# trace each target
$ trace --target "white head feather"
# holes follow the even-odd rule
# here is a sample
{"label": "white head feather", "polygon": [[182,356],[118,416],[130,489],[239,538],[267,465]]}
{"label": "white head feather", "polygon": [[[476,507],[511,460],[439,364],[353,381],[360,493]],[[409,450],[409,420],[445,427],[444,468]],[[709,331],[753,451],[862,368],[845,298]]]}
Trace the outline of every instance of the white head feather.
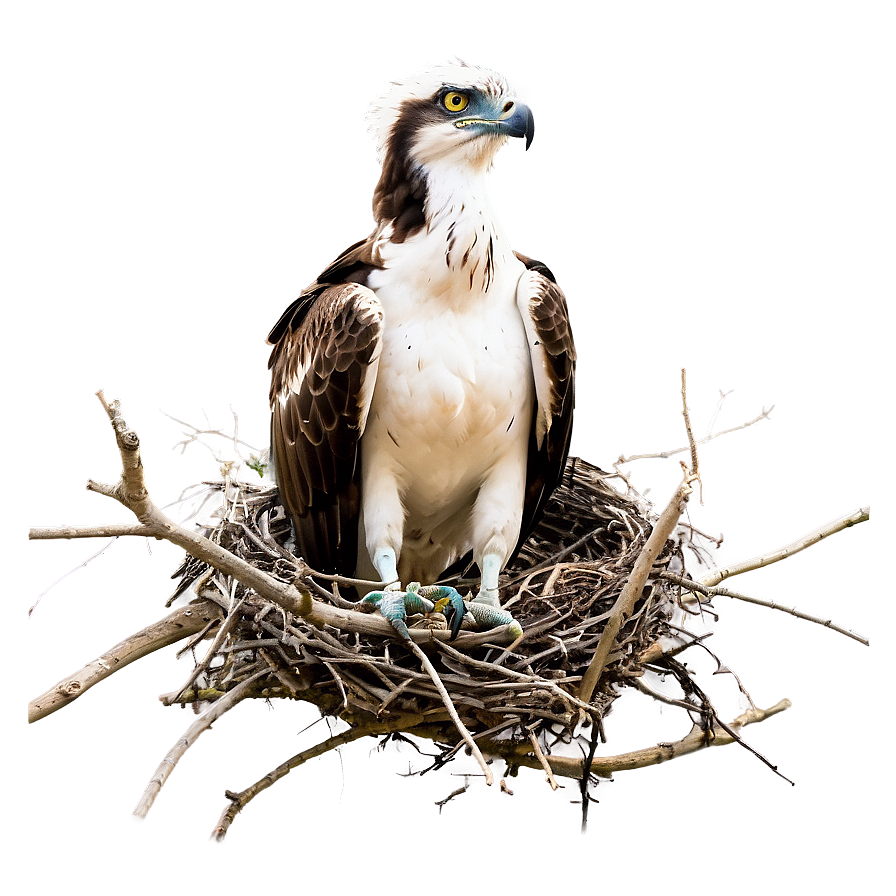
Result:
{"label": "white head feather", "polygon": [[475,88],[496,97],[513,95],[514,89],[502,75],[494,71],[457,60],[392,83],[390,91],[372,104],[368,117],[370,129],[375,137],[378,160],[382,163],[385,157],[389,140],[404,103],[410,100],[425,100],[431,98],[445,85],[461,89]]}

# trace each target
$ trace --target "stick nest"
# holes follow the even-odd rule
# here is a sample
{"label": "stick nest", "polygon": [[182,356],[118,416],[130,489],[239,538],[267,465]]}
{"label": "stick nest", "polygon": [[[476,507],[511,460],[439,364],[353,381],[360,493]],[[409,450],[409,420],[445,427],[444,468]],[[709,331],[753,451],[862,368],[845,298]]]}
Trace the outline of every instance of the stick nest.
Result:
{"label": "stick nest", "polygon": [[[622,495],[608,483],[612,477],[579,458],[569,459],[561,485],[557,488],[538,527],[501,578],[501,602],[523,626],[523,638],[509,649],[491,633],[461,634],[456,641],[430,640],[421,642],[462,720],[475,738],[488,738],[489,753],[500,743],[505,759],[530,742],[534,730],[548,753],[556,742],[593,741],[612,702],[642,674],[646,661],[665,661],[657,641],[676,634],[670,626],[677,590],[655,574],[671,567],[682,572],[682,538],[667,541],[630,616],[624,622],[594,693],[586,704],[574,697],[611,611],[652,528],[647,505]],[[189,556],[175,574],[181,581],[173,599],[191,584],[198,595],[215,599],[226,611],[227,637],[216,639],[214,654],[199,661],[192,686],[163,698],[167,704],[212,701],[263,670],[248,694],[254,697],[293,697],[316,704],[322,714],[340,717],[354,727],[379,727],[393,719],[393,730],[420,734],[441,745],[440,765],[464,746],[443,699],[415,656],[400,639],[315,627],[266,601],[234,580]],[[275,489],[238,483],[217,483],[225,498],[220,522],[206,533],[213,541],[280,580],[309,589],[316,598],[342,608],[351,607],[334,583],[317,575],[289,551],[290,527]],[[462,579],[457,583],[463,593],[468,582]],[[667,669],[677,676],[683,666]]]}

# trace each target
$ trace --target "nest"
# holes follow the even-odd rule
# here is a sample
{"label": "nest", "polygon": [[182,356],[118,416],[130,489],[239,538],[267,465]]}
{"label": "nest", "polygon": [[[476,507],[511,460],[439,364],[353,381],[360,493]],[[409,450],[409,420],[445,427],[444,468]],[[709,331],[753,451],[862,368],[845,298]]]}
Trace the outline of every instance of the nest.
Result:
{"label": "nest", "polygon": [[[121,416],[120,404],[97,394],[111,421],[122,460],[122,475],[116,486],[90,481],[87,488],[120,501],[138,517],[138,525],[31,529],[28,537],[40,539],[131,535],[166,539],[190,552],[174,576],[180,582],[169,604],[190,588],[197,598],[121,642],[29,703],[29,721],[36,721],[72,702],[92,686],[145,654],[185,639],[196,662],[181,689],[161,698],[165,704],[192,704],[200,714],[157,767],[134,813],[144,817],[177,761],[201,733],[244,698],[294,698],[314,704],[322,715],[348,723],[322,742],[293,756],[242,792],[232,794],[213,835],[220,840],[247,802],[300,764],[366,735],[427,738],[438,746],[430,768],[441,767],[466,747],[477,761],[487,784],[495,779],[486,756],[504,760],[511,775],[521,766],[542,768],[553,788],[555,774],[579,780],[584,827],[592,783],[617,771],[646,767],[714,745],[738,742],[782,777],[777,768],[740,738],[739,730],[789,708],[786,698],[765,710],[755,705],[735,674],[733,679],[750,707],[729,723],[723,721],[678,655],[704,639],[673,623],[675,614],[702,613],[717,594],[776,609],[829,628],[867,645],[868,639],[827,619],[717,586],[722,579],[782,560],[869,517],[867,506],[833,521],[768,555],[757,556],[695,581],[685,572],[685,549],[702,563],[704,551],[680,518],[700,468],[687,413],[682,370],[682,394],[692,460],[675,495],[658,515],[631,490],[623,496],[612,485],[623,478],[571,457],[542,520],[500,582],[501,601],[523,628],[507,625],[486,631],[462,632],[452,642],[442,613],[422,616],[404,639],[383,618],[366,615],[340,589],[360,591],[375,584],[319,574],[291,551],[291,528],[274,488],[231,481],[207,483],[222,499],[217,521],[201,535],[171,521],[152,503],[144,480],[138,437]],[[691,731],[680,739],[613,756],[596,756],[606,714],[616,698],[632,687],[681,710],[691,722]],[[681,696],[662,695],[644,681],[646,669],[674,678]],[[719,672],[732,672],[710,651]],[[458,578],[458,588],[477,584]]]}
{"label": "nest", "polygon": [[[620,494],[610,483],[611,476],[581,459],[572,457],[539,525],[501,579],[501,602],[523,626],[523,637],[508,647],[493,633],[461,633],[455,642],[431,639],[420,642],[464,725],[487,754],[503,756],[511,772],[536,750],[541,761],[560,745],[578,742],[593,755],[603,716],[624,689],[637,683],[647,663],[667,663],[665,671],[687,678],[683,667],[657,648],[661,638],[677,635],[670,623],[677,597],[676,588],[658,576],[671,565],[682,571],[681,539],[667,541],[631,614],[624,621],[592,695],[584,702],[575,697],[605,626],[651,530],[650,510],[645,503]],[[175,575],[181,580],[175,596],[191,585],[198,594],[215,600],[225,609],[227,632],[197,666],[192,686],[164,699],[168,704],[213,701],[252,679],[247,696],[295,698],[314,703],[322,714],[342,719],[358,731],[421,734],[439,745],[436,767],[451,759],[464,745],[444,697],[409,645],[394,637],[381,637],[308,624],[190,555]],[[219,485],[225,496],[220,522],[206,533],[213,541],[276,578],[310,590],[315,598],[341,608],[353,607],[333,580],[319,576],[290,552],[290,526],[274,489],[242,484]],[[463,594],[467,582],[454,580]]]}

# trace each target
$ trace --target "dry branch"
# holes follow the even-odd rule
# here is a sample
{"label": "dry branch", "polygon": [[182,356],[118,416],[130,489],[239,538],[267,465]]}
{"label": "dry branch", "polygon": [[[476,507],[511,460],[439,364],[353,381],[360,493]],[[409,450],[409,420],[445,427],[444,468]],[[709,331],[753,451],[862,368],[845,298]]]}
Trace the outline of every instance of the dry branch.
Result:
{"label": "dry branch", "polygon": [[223,615],[219,607],[211,601],[203,599],[176,610],[163,619],[130,636],[72,675],[68,676],[29,704],[29,722],[37,721],[74,701],[91,687],[132,662],[200,631],[213,619]]}
{"label": "dry branch", "polygon": [[225,794],[230,803],[223,812],[212,833],[216,840],[223,840],[237,814],[254,798],[297,767],[332,750],[367,736],[380,736],[398,731],[408,730],[423,721],[423,716],[403,716],[389,722],[351,728],[332,736],[324,741],[292,757],[245,790],[237,793],[227,790]]}
{"label": "dry branch", "polygon": [[[693,753],[711,746],[722,746],[736,742],[739,731],[745,726],[763,721],[789,708],[791,703],[786,697],[768,709],[749,708],[725,727],[732,729],[733,734],[719,725],[706,731],[695,725],[688,735],[678,741],[660,743],[650,747],[612,756],[594,758],[586,770],[586,759],[581,758],[552,755],[547,758],[554,775],[580,780],[584,774],[590,774],[603,778],[610,778],[614,773],[648,767]],[[540,761],[518,745],[497,741],[492,741],[482,746],[489,752],[499,755],[513,765],[535,768],[542,768]]]}
{"label": "dry branch", "polygon": [[708,597],[723,596],[787,613],[796,617],[831,629],[855,640],[866,646],[870,646],[869,640],[862,635],[852,630],[839,625],[829,618],[820,617],[801,611],[794,607],[782,605],[770,600],[754,597],[719,586],[708,586],[673,573],[661,573],[661,577],[666,580],[682,586],[694,592]]}
{"label": "dry branch", "polygon": [[683,368],[681,374],[681,390],[684,420],[691,449],[691,467],[680,486],[655,524],[651,533],[640,553],[628,579],[611,611],[579,690],[580,700],[589,701],[604,670],[623,623],[632,613],[637,600],[641,598],[652,569],[660,553],[676,527],[692,489],[690,483],[699,478],[698,460],[687,407],[686,384],[686,374]]}
{"label": "dry branch", "polygon": [[829,536],[859,523],[868,521],[870,517],[870,507],[864,507],[829,522],[815,529],[793,542],[781,548],[717,570],[701,578],[700,583],[709,587],[717,585],[725,579],[773,564],[796,554],[818,543]]}
{"label": "dry branch", "polygon": [[220,699],[210,705],[174,745],[160,764],[147,786],[134,811],[134,816],[145,817],[165,782],[182,756],[201,734],[210,727],[214,722],[248,695],[254,683],[268,674],[268,669],[262,669],[251,675]]}

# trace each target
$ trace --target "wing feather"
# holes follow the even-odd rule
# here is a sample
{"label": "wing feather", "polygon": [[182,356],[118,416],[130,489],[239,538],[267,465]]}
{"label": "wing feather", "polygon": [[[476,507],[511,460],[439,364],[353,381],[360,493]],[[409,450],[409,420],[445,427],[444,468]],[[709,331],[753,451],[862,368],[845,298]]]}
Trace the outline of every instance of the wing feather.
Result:
{"label": "wing feather", "polygon": [[361,284],[350,282],[330,285],[316,283],[284,315],[270,334],[275,343],[271,358],[272,455],[280,496],[294,524],[298,551],[314,569],[327,572],[352,571],[356,560],[359,504],[359,445],[371,400],[381,346],[383,311],[373,292]]}
{"label": "wing feather", "polygon": [[576,352],[565,297],[549,269],[542,263],[516,253],[527,269],[518,286],[517,300],[529,340],[536,391],[536,401],[528,455],[526,492],[518,551],[541,517],[548,500],[561,479],[569,451],[573,420]]}

